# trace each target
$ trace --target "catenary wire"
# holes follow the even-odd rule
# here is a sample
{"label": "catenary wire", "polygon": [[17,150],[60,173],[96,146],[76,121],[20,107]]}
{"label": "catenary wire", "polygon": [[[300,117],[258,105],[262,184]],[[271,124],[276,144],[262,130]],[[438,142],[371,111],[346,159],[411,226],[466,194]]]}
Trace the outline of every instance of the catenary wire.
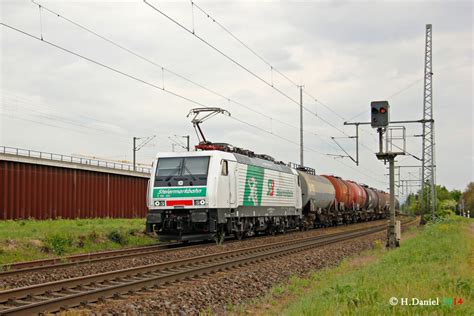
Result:
{"label": "catenary wire", "polygon": [[271,116],[262,112],[255,110],[252,106],[246,105],[242,103],[232,99],[224,95],[223,94],[205,86],[184,76],[132,50],[118,43],[79,23],[70,19],[59,13],[32,0],[33,3],[41,7],[46,11],[57,17],[62,19],[91,34],[128,53],[140,59],[153,65],[161,70],[161,71],[169,73],[208,92],[226,100],[227,101],[235,104],[255,113],[280,123],[296,129],[300,129],[296,126],[279,119]]}
{"label": "catenary wire", "polygon": [[[134,76],[92,59],[56,44],[38,37],[25,31],[19,29],[2,22],[0,22],[0,26],[1,25],[12,30],[20,33],[26,36],[44,43],[70,54],[85,60],[128,78],[149,86],[167,93],[176,97],[197,105],[208,108],[209,106],[197,101],[169,90],[147,81]],[[264,129],[258,126],[242,120],[235,117],[230,117],[231,119],[252,127],[286,141],[294,144],[299,145],[299,144],[291,140],[267,130]],[[366,174],[355,168],[351,168],[351,169],[372,179],[378,182],[382,183],[386,183],[386,182],[378,180],[370,175]],[[319,154],[326,158],[325,154],[312,148],[306,146],[305,148],[311,151]],[[337,160],[336,161],[344,165],[346,165]]]}
{"label": "catenary wire", "polygon": [[[275,71],[296,87],[301,87],[297,83],[286,75],[264,58],[253,49],[234,34],[226,27],[221,23],[213,16],[212,16],[195,2],[191,0],[191,4],[193,5],[207,17],[215,23],[223,30],[238,42],[247,49],[254,55],[273,70]],[[317,103],[328,109],[330,111],[344,121],[344,117],[335,111],[329,106],[322,102],[312,95],[304,88],[303,92]]]}
{"label": "catenary wire", "polygon": [[[68,22],[85,31],[107,42],[112,45],[133,55],[151,64],[160,69],[178,77],[209,92],[222,98],[228,101],[243,107],[253,112],[280,123],[286,125],[295,129],[299,129],[299,127],[270,116],[264,113],[255,110],[251,107],[229,98],[218,92],[202,85],[157,63],[146,57],[133,51],[118,43],[79,23],[70,19],[59,13],[32,0],[33,3],[41,7],[48,12],[57,17],[63,19]],[[315,115],[320,119],[330,126],[337,129],[334,125],[330,123],[319,115]],[[321,138],[321,135],[303,129],[304,131]],[[316,102],[322,103],[317,100],[313,97]]]}
{"label": "catenary wire", "polygon": [[[145,0],[143,0],[144,3],[163,16],[193,36],[235,64],[246,71],[250,74],[278,92],[297,105],[300,106],[299,102],[291,97],[280,89],[277,88],[269,82],[264,79],[240,63],[206,40],[202,37],[196,34],[191,30],[175,19],[168,15],[164,12],[151,4]],[[319,115],[317,115],[312,111],[304,106],[303,107],[304,109],[323,121],[330,126],[335,127],[335,126],[324,119]],[[339,128],[335,128],[339,131],[345,135],[350,136]],[[361,142],[359,142],[362,146],[370,150],[370,148],[365,145]]]}
{"label": "catenary wire", "polygon": [[[297,101],[293,99],[279,89],[274,87],[274,85],[268,82],[241,64],[201,37],[195,34],[194,29],[192,31],[154,6],[144,0],[145,3],[152,8],[183,29],[190,33],[197,38],[210,47],[245,70],[249,73],[288,98],[295,103],[299,105]],[[197,8],[205,15],[220,27],[233,38],[250,51],[257,57],[289,81],[297,87],[300,87],[296,83],[277,69],[231,32],[213,17],[193,1],[191,0],[191,5]],[[325,123],[350,138],[348,134],[316,113],[303,106],[304,109]],[[345,120],[344,118],[325,104],[319,101],[305,90],[305,94],[311,97],[316,102],[322,105],[342,119]],[[403,89],[391,95],[389,98],[394,96],[408,89],[419,81],[421,81],[421,78]],[[371,152],[372,149],[365,145],[363,142],[359,141],[359,144]],[[406,153],[418,159],[417,157],[408,152]],[[355,116],[357,117],[363,114],[362,113]]]}
{"label": "catenary wire", "polygon": [[[19,96],[13,93],[0,88],[1,93],[2,95],[0,100],[4,103],[9,102],[11,107],[19,106],[34,112],[42,112],[43,114],[68,120],[72,122],[81,123],[89,123],[79,120],[70,120],[66,117],[60,116],[58,110],[50,105],[46,105],[40,102],[22,97]],[[120,126],[115,122],[110,122],[102,120],[97,119],[97,118],[84,115],[78,113],[74,113],[74,118],[82,118],[88,121],[98,122],[96,123],[111,125],[122,129],[126,129],[124,127]],[[133,132],[135,135],[143,133],[150,134],[165,135],[148,129],[136,130],[130,130],[128,127],[127,130]],[[44,111],[39,111],[40,108]]]}
{"label": "catenary wire", "polygon": [[335,115],[341,119],[341,120],[345,121],[345,118],[341,115],[335,111],[329,106],[326,104],[322,102],[318,99],[312,95],[305,89],[303,89],[303,93],[310,97],[313,101],[321,105],[330,111]]}
{"label": "catenary wire", "polygon": [[295,86],[295,87],[299,87],[299,85],[286,75],[283,73],[260,55],[248,45],[245,43],[235,35],[227,28],[221,23],[218,21],[212,16],[198,5],[197,5],[195,1],[191,1],[192,5],[193,5],[206,16],[219,26],[224,31],[246,48],[254,55],[269,67],[273,72],[273,70],[279,74],[289,82]]}
{"label": "catenary wire", "polygon": [[168,15],[161,10],[151,4],[145,0],[143,0],[144,3],[163,16],[187,32],[198,39],[205,44],[232,62],[236,65],[247,72],[279,93],[285,97],[289,100],[298,105],[299,105],[299,102],[291,97],[286,93],[280,89],[276,87],[266,80],[227,54],[220,49],[215,46],[202,37],[194,33],[190,29]]}

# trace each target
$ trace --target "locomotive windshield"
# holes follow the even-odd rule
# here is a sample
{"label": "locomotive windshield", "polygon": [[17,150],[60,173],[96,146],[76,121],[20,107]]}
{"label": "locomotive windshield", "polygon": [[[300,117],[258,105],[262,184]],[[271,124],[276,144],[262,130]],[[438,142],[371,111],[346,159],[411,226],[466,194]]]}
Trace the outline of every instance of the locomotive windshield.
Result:
{"label": "locomotive windshield", "polygon": [[184,158],[183,168],[182,173],[184,175],[200,175],[207,174],[209,161],[209,157],[190,157],[188,158]]}
{"label": "locomotive windshield", "polygon": [[182,158],[160,158],[158,161],[157,171],[156,175],[159,176],[176,176],[180,175],[182,160]]}
{"label": "locomotive windshield", "polygon": [[207,185],[207,178],[209,162],[209,156],[203,156],[201,157],[183,157],[159,158],[158,161],[155,177],[155,186],[198,185]]}

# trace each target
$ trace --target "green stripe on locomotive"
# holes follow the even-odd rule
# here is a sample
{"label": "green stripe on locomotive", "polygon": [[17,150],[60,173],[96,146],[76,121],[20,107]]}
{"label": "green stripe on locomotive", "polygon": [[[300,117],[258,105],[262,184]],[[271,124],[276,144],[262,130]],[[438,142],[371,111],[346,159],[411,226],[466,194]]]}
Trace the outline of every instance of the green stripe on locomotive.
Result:
{"label": "green stripe on locomotive", "polygon": [[[238,185],[242,188],[244,186],[243,196],[239,202],[239,205],[244,206],[295,206],[296,186],[297,176],[291,173],[287,173],[251,165],[240,165],[242,168],[240,170],[245,172],[245,177],[239,177]],[[242,169],[246,167],[245,171]]]}

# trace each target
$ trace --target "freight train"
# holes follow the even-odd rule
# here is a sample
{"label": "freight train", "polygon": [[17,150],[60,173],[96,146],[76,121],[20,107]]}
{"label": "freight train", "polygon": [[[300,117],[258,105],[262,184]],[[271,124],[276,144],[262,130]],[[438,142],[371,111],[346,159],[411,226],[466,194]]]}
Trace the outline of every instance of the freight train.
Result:
{"label": "freight train", "polygon": [[383,218],[387,216],[389,208],[389,194],[352,181],[347,181],[333,175],[316,175],[313,169],[297,165],[280,162],[267,155],[261,155],[226,144],[213,144],[196,145],[200,151],[180,153],[159,153],[154,161],[147,191],[147,203],[149,211],[146,220],[146,232],[156,232],[161,240],[193,241],[206,240],[233,234],[238,239],[259,234],[274,234],[296,229],[304,230],[312,228],[346,224]]}

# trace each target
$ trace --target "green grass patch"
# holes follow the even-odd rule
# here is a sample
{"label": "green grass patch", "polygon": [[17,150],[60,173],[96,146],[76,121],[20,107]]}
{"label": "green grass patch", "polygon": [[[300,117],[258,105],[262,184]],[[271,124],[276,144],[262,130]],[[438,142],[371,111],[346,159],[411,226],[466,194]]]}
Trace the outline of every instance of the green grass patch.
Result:
{"label": "green grass patch", "polygon": [[[358,257],[344,260],[338,267],[325,269],[314,273],[307,278],[301,279],[294,276],[288,284],[276,286],[267,299],[270,307],[261,313],[284,315],[384,315],[388,314],[405,315],[445,314],[474,315],[474,279],[473,274],[474,222],[464,218],[452,216],[444,221],[427,225],[414,237],[407,240],[397,250],[387,251],[382,247],[378,247]],[[400,305],[402,298],[407,298],[410,304],[413,297],[422,300],[439,298],[439,306]],[[391,297],[397,298],[398,304],[393,306],[388,303]],[[457,305],[452,304],[453,297],[457,299]]]}
{"label": "green grass patch", "polygon": [[99,218],[97,219],[80,219],[72,220],[68,219],[46,220],[14,220],[0,221],[0,265],[21,261],[33,260],[82,253],[117,249],[125,247],[133,247],[154,244],[158,240],[145,234],[145,219],[121,219]]}

